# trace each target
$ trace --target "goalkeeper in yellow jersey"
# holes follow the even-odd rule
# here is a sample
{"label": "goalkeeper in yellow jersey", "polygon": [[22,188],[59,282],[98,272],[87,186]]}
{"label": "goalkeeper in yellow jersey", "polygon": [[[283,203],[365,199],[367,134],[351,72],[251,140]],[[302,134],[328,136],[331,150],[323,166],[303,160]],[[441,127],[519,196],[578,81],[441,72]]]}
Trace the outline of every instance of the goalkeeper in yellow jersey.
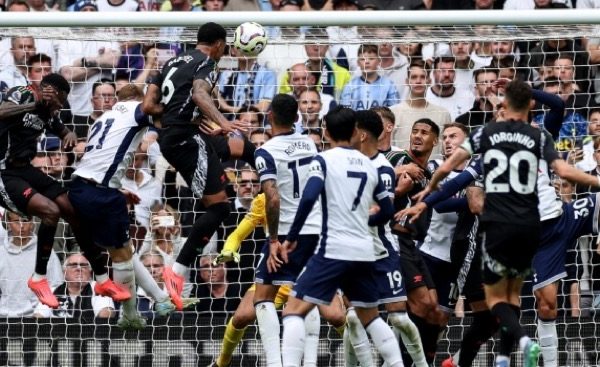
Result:
{"label": "goalkeeper in yellow jersey", "polygon": [[[246,292],[233,316],[227,324],[220,353],[213,367],[224,367],[229,366],[234,351],[244,335],[246,327],[254,322],[256,318],[255,308],[253,302],[255,285],[246,291]],[[319,341],[320,323],[319,311],[322,316],[332,324],[338,333],[342,336],[345,323],[345,311],[340,298],[336,296],[329,306],[319,306],[319,309],[315,308],[305,317],[306,327],[306,342],[304,360],[304,366],[316,366],[318,341]],[[266,225],[265,196],[262,192],[254,198],[249,211],[239,224],[236,230],[228,236],[223,249],[213,263],[219,264],[231,261],[240,262],[239,249],[243,240],[258,226]],[[276,308],[280,310],[287,301],[291,287],[283,284],[279,289],[275,299]]]}

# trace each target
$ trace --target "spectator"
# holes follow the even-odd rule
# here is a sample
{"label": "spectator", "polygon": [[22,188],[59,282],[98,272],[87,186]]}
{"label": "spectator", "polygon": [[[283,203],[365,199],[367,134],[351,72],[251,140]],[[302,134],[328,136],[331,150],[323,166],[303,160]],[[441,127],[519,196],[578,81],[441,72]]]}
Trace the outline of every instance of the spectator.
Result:
{"label": "spectator", "polygon": [[259,129],[251,132],[249,136],[249,139],[255,146],[257,148],[261,147],[267,141],[271,138],[271,134],[267,131],[265,130]]}
{"label": "spectator", "polygon": [[[394,85],[398,91],[400,100],[404,100],[408,94],[408,87],[406,84],[407,70],[409,63],[408,59],[398,51],[394,44],[390,42],[383,42],[378,44],[378,53],[380,60],[380,67],[379,71],[381,75],[393,81]],[[374,35],[378,38],[383,40],[390,39],[395,36],[395,32],[388,28],[376,28],[374,31]]]}
{"label": "spectator", "polygon": [[553,63],[553,75],[558,78],[561,84],[562,92],[565,96],[565,100],[568,105],[575,107],[577,106],[588,107],[589,103],[589,95],[586,88],[589,86],[589,80],[576,80],[574,62],[574,55],[567,53],[561,53]]}
{"label": "spectator", "polygon": [[[326,29],[330,46],[328,50],[328,56],[340,66],[352,72],[358,71],[357,56],[359,45],[355,43],[360,36],[357,26],[344,27],[338,26],[329,26]],[[333,11],[353,11],[364,10],[359,0],[332,0]]]}
{"label": "spectator", "polygon": [[298,100],[298,107],[299,119],[296,123],[296,131],[301,132],[307,129],[318,129],[322,127],[321,120],[321,113],[322,105],[319,92],[313,87],[312,87],[300,93]]}
{"label": "spectator", "polygon": [[455,122],[459,122],[468,127],[472,130],[476,127],[484,125],[492,119],[497,106],[501,101],[498,97],[498,91],[494,83],[498,78],[498,73],[497,69],[487,69],[479,69],[474,72],[476,99],[472,108],[467,112],[457,117]]}
{"label": "spectator", "polygon": [[14,1],[10,1],[8,6],[6,10],[10,12],[10,11],[14,12],[15,11],[24,12],[28,12],[32,10],[26,0],[15,0]]}
{"label": "spectator", "polygon": [[378,72],[380,63],[378,55],[378,46],[371,44],[364,44],[359,47],[358,56],[358,64],[361,71],[361,76],[353,78],[344,88],[340,100],[340,104],[348,106],[355,110],[362,110],[380,106],[391,106],[399,103],[399,96],[394,84],[390,79],[380,76]]}
{"label": "spectator", "polygon": [[238,111],[234,117],[240,121],[248,123],[250,126],[248,130],[242,133],[247,136],[250,132],[264,127],[262,121],[262,115],[259,110],[255,107],[251,106],[242,106]]}
{"label": "spectator", "polygon": [[[583,138],[587,135],[588,125],[586,118],[579,113],[571,109],[565,109],[565,115],[563,119],[563,123],[559,133],[559,136],[556,142],[558,151],[567,151],[574,150],[576,147],[581,148],[583,144]],[[544,92],[559,95],[564,100],[565,95],[562,92],[561,84],[556,77],[546,78],[544,85]],[[540,113],[535,115],[532,121],[539,125],[543,125],[545,113]]]}
{"label": "spectator", "polygon": [[[493,58],[492,55],[492,42],[487,41],[483,41],[479,42],[474,42],[470,57],[474,64],[474,69],[477,69],[490,66]],[[476,30],[478,34],[490,34],[493,32],[493,28],[486,26],[478,26]]]}
{"label": "spectator", "polygon": [[119,1],[111,0],[97,0],[97,11],[104,12],[134,12],[140,10],[140,2],[133,0],[117,0]]}
{"label": "spectator", "polygon": [[34,54],[27,59],[27,79],[30,84],[37,90],[39,90],[40,83],[43,77],[44,77],[52,72],[52,59],[45,54]]}
{"label": "spectator", "polygon": [[110,80],[102,79],[95,82],[92,86],[92,92],[90,100],[93,110],[89,115],[85,116],[77,115],[73,116],[73,124],[65,124],[80,137],[88,137],[89,129],[98,118],[105,112],[111,110],[117,101],[115,84]]}
{"label": "spectator", "polygon": [[41,12],[55,11],[56,9],[51,8],[46,4],[45,0],[27,0],[28,4],[30,8],[30,11]]}
{"label": "spectator", "polygon": [[162,185],[150,174],[143,168],[148,157],[139,147],[131,164],[127,169],[125,175],[121,181],[122,188],[135,194],[140,198],[140,202],[134,205],[135,217],[135,221],[146,229],[146,231],[150,230],[150,221],[151,207],[157,202],[161,202]]}
{"label": "spectator", "polygon": [[[450,113],[444,108],[433,104],[427,101],[425,97],[430,80],[428,76],[428,71],[425,67],[425,63],[421,60],[415,60],[409,65],[408,72],[407,83],[409,87],[409,97],[398,105],[390,107],[395,116],[395,129],[393,135],[392,143],[402,149],[409,149],[409,141],[410,133],[414,121],[424,118],[429,118],[435,122],[438,126],[442,126],[447,123],[451,122]],[[439,152],[439,148],[435,148]]]}
{"label": "spectator", "polygon": [[104,78],[112,78],[112,72],[116,67],[118,63],[120,55],[120,47],[118,43],[106,41],[93,41],[66,40],[59,42],[57,51],[58,59],[57,65],[60,72],[63,77],[72,84],[69,96],[69,103],[71,107],[71,112],[75,117],[80,116],[84,120],[93,113],[93,107],[90,99],[94,83]]}
{"label": "spectator", "polygon": [[504,4],[504,10],[531,10],[537,8],[538,3],[544,6],[547,4],[553,4],[553,3],[566,5],[566,7],[571,8],[571,0],[506,0]]}
{"label": "spectator", "polygon": [[473,93],[460,88],[456,88],[455,83],[456,72],[454,69],[455,58],[451,57],[439,57],[434,60],[433,67],[433,73],[434,83],[431,88],[427,91],[426,98],[427,102],[443,107],[449,111],[452,120],[469,110],[473,106],[474,98]]}
{"label": "spectator", "polygon": [[28,58],[36,53],[36,49],[34,39],[31,37],[12,37],[10,50],[13,60],[13,65],[7,65],[0,74],[0,92],[5,92],[9,89],[16,86],[24,86],[28,84],[27,79],[27,62]]}
{"label": "spectator", "polygon": [[323,129],[308,129],[303,132],[303,134],[305,134],[313,140],[317,148],[317,152],[321,152],[325,150],[325,143],[323,140]]}
{"label": "spectator", "polygon": [[473,94],[474,88],[474,83],[473,74],[476,69],[475,64],[471,58],[473,47],[473,42],[451,42],[450,47],[451,53],[455,60],[454,68],[455,68],[455,85],[457,89],[464,89],[469,93]]}
{"label": "spectator", "polygon": [[[150,250],[140,255],[140,260],[144,266],[148,271],[161,289],[164,289],[164,281],[162,276],[165,264],[164,258],[161,253],[154,250]],[[145,317],[152,317],[155,302],[139,285],[137,289],[138,311]]]}
{"label": "spectator", "polygon": [[[279,91],[281,93],[289,93],[298,99],[299,99],[302,92],[311,87],[316,87],[316,76],[310,72],[306,64],[304,63],[299,63],[292,66],[288,71],[288,76],[287,81],[289,85],[281,84]],[[329,111],[329,109],[337,105],[337,104],[332,95],[319,92],[321,103],[321,108],[319,118],[323,118],[325,114]]]}
{"label": "spectator", "polygon": [[[574,79],[578,84],[582,93],[589,93],[589,79],[591,75],[589,59],[589,55],[586,50],[579,46],[574,40],[568,39],[549,39],[542,41],[528,53],[524,56],[523,65],[533,68],[538,68],[543,65],[546,59],[556,59],[560,57],[567,57],[573,59],[574,75]],[[534,79],[530,74],[527,79]]]}
{"label": "spectator", "polygon": [[[27,287],[27,280],[34,271],[36,255],[37,238],[33,232],[35,224],[29,219],[20,217],[16,213],[6,212],[2,224],[8,232],[7,240],[0,248],[0,317],[15,317],[32,316],[34,310],[38,303],[37,296]],[[63,282],[62,272],[60,262],[53,250],[48,263],[47,272],[47,279],[52,287],[56,287]]]}
{"label": "spectator", "polygon": [[98,5],[96,0],[78,0],[80,1],[76,1],[73,5],[73,11],[78,12],[97,12],[98,10]]}
{"label": "spectator", "polygon": [[59,301],[59,307],[54,310],[45,305],[39,304],[35,310],[34,316],[46,318],[53,317],[59,317],[74,318],[86,323],[93,323],[94,317],[107,318],[113,317],[115,308],[113,300],[109,297],[100,296],[95,294],[94,289],[95,283],[92,279],[92,271],[89,261],[80,253],[75,253],[66,258],[63,266],[65,282],[53,290]]}
{"label": "spectator", "polygon": [[[594,166],[590,169],[586,171],[586,173],[600,177],[600,135],[596,135],[593,139],[591,143],[593,150],[592,157],[593,155]],[[597,187],[585,186],[577,185],[575,190],[578,195],[586,195],[592,193],[598,192],[600,191]],[[600,113],[600,111],[596,110],[597,112],[593,113],[597,116],[592,116],[589,118],[594,118],[595,129],[598,129],[597,125],[600,125],[598,121]],[[592,125],[590,122],[590,126]]]}
{"label": "spectator", "polygon": [[588,114],[588,136],[583,139],[583,157],[581,161],[576,164],[576,167],[584,171],[591,171],[597,168],[599,155],[597,153],[597,148],[595,147],[597,138],[600,137],[600,108],[591,108]]}
{"label": "spectator", "polygon": [[40,142],[40,148],[38,153],[44,153],[48,160],[49,167],[45,171],[48,175],[61,182],[67,182],[71,180],[71,175],[74,171],[74,168],[70,166],[69,157],[73,155],[63,151],[61,141],[57,136],[51,134],[47,134]]}
{"label": "spectator", "polygon": [[238,65],[236,69],[228,70],[221,73],[219,80],[220,103],[219,108],[225,112],[232,113],[236,113],[244,106],[252,106],[264,113],[269,108],[271,100],[277,91],[277,76],[273,71],[259,64],[255,57],[244,57],[235,47],[230,48],[231,55],[237,59]]}
{"label": "spectator", "polygon": [[200,299],[195,309],[200,312],[222,313],[223,312],[234,312],[238,306],[243,294],[240,283],[229,283],[227,280],[227,271],[225,264],[213,265],[214,256],[204,255],[199,259],[199,275],[196,288],[194,292],[194,297]]}
{"label": "spectator", "polygon": [[[330,58],[326,56],[329,46],[327,43],[321,43],[318,41],[323,41],[322,34],[316,29],[311,29],[306,32],[306,37],[305,50],[308,57],[306,64],[309,70],[315,77],[317,86],[321,88],[322,93],[331,95],[336,99],[341,94],[344,87],[351,79],[350,71],[340,66]],[[287,80],[283,80],[281,84],[287,84]]]}

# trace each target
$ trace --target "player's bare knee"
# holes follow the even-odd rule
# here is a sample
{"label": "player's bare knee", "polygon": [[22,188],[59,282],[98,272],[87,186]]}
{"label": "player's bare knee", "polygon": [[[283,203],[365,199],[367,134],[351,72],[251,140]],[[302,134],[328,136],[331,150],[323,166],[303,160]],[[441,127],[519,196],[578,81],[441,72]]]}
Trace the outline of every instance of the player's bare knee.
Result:
{"label": "player's bare knee", "polygon": [[340,308],[330,307],[319,307],[319,311],[322,317],[326,320],[332,325],[337,328],[343,326],[346,322],[346,317],[344,313]]}
{"label": "player's bare knee", "polygon": [[249,310],[245,309],[240,312],[236,311],[232,319],[232,325],[237,329],[242,329],[253,323],[256,319],[256,314],[253,308]]}
{"label": "player's bare knee", "polygon": [[547,302],[547,300],[543,300],[545,301],[539,301],[538,304],[538,316],[543,319],[555,319],[557,316],[557,306],[556,302]]}
{"label": "player's bare knee", "polygon": [[45,202],[38,207],[40,211],[39,214],[41,220],[43,224],[50,226],[55,226],[58,224],[60,217],[60,210],[58,206],[53,202],[47,199],[46,198]]}

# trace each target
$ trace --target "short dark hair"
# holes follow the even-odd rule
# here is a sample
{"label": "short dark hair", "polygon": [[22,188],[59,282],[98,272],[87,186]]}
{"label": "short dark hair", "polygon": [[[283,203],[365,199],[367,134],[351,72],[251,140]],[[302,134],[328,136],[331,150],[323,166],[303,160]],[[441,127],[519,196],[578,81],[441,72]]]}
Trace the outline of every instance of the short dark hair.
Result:
{"label": "short dark hair", "polygon": [[443,131],[444,131],[449,128],[455,127],[458,128],[463,131],[466,136],[469,136],[470,132],[468,127],[465,125],[459,122],[450,122],[452,123],[447,123],[443,125]]}
{"label": "short dark hair", "polygon": [[453,65],[456,61],[456,58],[453,56],[441,56],[443,57],[438,57],[434,59],[433,66],[434,69],[437,69],[440,63],[453,63]]}
{"label": "short dark hair", "polygon": [[389,120],[392,124],[395,124],[395,116],[394,114],[389,107],[385,106],[376,106],[371,108],[371,110],[372,110],[381,116],[382,120],[385,119]]}
{"label": "short dark hair", "polygon": [[269,139],[272,138],[272,134],[268,131],[266,129],[260,128],[251,131],[248,136],[251,137],[251,136],[260,134],[261,135],[267,136]]}
{"label": "short dark hair", "polygon": [[250,105],[244,105],[240,107],[240,109],[234,114],[237,116],[238,116],[245,113],[254,113],[259,114],[260,112],[260,110],[254,106]]}
{"label": "short dark hair", "polygon": [[510,108],[517,111],[524,111],[528,110],[529,106],[532,96],[531,87],[526,83],[517,79],[512,81],[506,86],[505,95],[505,100]]}
{"label": "short dark hair", "polygon": [[361,44],[359,47],[357,54],[357,55],[361,55],[364,53],[373,53],[378,55],[379,49],[379,48],[377,45],[373,44]]}
{"label": "short dark hair", "polygon": [[355,112],[356,123],[356,127],[369,133],[376,141],[383,131],[383,123],[381,118],[375,111],[371,110],[361,110]]}
{"label": "short dark hair", "polygon": [[[92,90],[92,95],[93,95],[98,87],[104,85],[108,85],[110,86],[116,91],[116,86],[114,82],[110,79],[107,79],[103,78],[93,83]],[[116,96],[116,92],[115,93]]]}
{"label": "short dark hair", "polygon": [[600,113],[600,107],[592,107],[594,108],[590,108],[587,115],[588,120],[588,122],[592,114],[596,113]]}
{"label": "short dark hair", "polygon": [[550,77],[545,78],[543,82],[542,83],[543,87],[550,87],[560,85],[560,81],[558,77],[554,76],[550,76]]}
{"label": "short dark hair", "polygon": [[415,59],[411,61],[407,69],[407,74],[410,76],[411,71],[409,71],[413,68],[420,68],[424,70],[425,70],[428,74],[429,70],[426,63],[421,59]]}
{"label": "short dark hair", "polygon": [[440,131],[439,126],[432,120],[428,118],[423,118],[415,121],[412,125],[413,129],[416,124],[425,124],[430,126],[431,127],[431,131],[435,134],[436,137],[439,137]]}
{"label": "short dark hair", "polygon": [[333,141],[349,141],[353,135],[356,125],[356,115],[355,111],[348,107],[339,105],[329,111],[324,117],[326,130]]}
{"label": "short dark hair", "polygon": [[289,127],[293,125],[297,119],[298,113],[298,104],[295,98],[289,95],[285,94],[276,94],[271,103],[271,111],[273,115],[273,124],[281,126]]}
{"label": "short dark hair", "polygon": [[10,2],[11,3],[7,6],[7,10],[10,11],[10,8],[14,6],[23,6],[27,8],[29,10],[31,9],[29,5],[26,1],[22,0],[14,0]]}
{"label": "short dark hair", "polygon": [[40,84],[50,85],[58,90],[63,92],[67,94],[70,92],[70,87],[69,83],[62,75],[55,73],[51,73],[42,78]]}
{"label": "short dark hair", "polygon": [[34,63],[47,63],[51,64],[52,62],[52,58],[47,55],[43,53],[38,53],[29,57],[26,61],[26,66],[28,67],[32,67]]}
{"label": "short dark hair", "polygon": [[487,73],[491,73],[495,74],[498,79],[499,75],[499,70],[495,68],[482,68],[475,70],[473,73],[473,78],[475,82],[476,82],[479,75]]}
{"label": "short dark hair", "polygon": [[226,41],[226,30],[220,25],[216,23],[212,22],[208,22],[199,27],[197,35],[197,43],[201,43],[211,45],[220,40]]}

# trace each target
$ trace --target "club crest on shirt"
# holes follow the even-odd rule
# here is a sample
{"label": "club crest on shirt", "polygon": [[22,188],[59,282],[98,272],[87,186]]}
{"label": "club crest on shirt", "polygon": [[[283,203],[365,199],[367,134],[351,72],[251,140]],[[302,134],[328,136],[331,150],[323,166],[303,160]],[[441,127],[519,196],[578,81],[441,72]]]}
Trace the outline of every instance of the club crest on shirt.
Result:
{"label": "club crest on shirt", "polygon": [[28,113],[24,115],[23,120],[23,127],[29,128],[40,131],[44,129],[44,121],[38,116],[34,114]]}

